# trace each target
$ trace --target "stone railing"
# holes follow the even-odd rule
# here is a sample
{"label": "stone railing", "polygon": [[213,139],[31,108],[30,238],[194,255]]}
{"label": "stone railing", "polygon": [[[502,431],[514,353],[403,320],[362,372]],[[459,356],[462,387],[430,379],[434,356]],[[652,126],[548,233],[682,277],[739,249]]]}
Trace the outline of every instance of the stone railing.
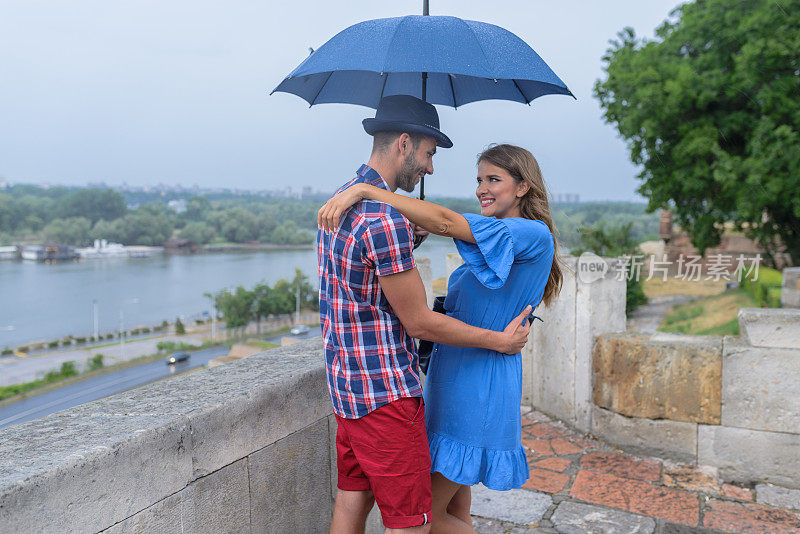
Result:
{"label": "stone railing", "polygon": [[613,334],[600,336],[594,351],[594,402],[591,430],[596,435],[620,447],[715,467],[725,480],[743,483],[768,482],[795,488],[800,487],[800,310],[778,309],[740,309],[739,316],[741,336],[690,336],[670,334]]}
{"label": "stone railing", "polygon": [[222,366],[161,381],[3,430],[0,436],[0,532],[111,532],[191,532],[196,533],[245,532],[304,533],[327,532],[332,510],[335,475],[331,454],[335,423],[325,382],[321,342],[315,339],[276,349]]}

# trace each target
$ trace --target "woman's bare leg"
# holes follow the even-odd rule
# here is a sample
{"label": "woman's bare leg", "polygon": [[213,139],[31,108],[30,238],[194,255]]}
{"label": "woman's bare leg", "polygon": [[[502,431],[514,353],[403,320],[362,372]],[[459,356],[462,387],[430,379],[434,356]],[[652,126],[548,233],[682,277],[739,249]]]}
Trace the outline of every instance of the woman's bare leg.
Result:
{"label": "woman's bare leg", "polygon": [[447,513],[459,519],[468,524],[472,525],[472,518],[470,513],[471,503],[471,486],[461,485],[452,498],[447,507]]}
{"label": "woman's bare leg", "polygon": [[431,534],[476,534],[472,527],[471,518],[466,521],[447,512],[448,508],[453,498],[463,486],[447,479],[439,472],[431,474],[432,494],[433,499],[432,508],[433,520],[431,524]]}

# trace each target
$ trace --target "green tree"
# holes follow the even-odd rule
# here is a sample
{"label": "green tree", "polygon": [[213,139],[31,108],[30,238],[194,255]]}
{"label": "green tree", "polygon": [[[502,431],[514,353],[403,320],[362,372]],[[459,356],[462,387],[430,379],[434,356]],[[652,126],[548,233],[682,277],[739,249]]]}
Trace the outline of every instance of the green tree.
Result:
{"label": "green tree", "polygon": [[197,244],[206,244],[213,240],[216,235],[216,233],[213,227],[203,222],[190,222],[183,227],[178,236],[183,239],[187,239]]}
{"label": "green tree", "polygon": [[73,217],[65,219],[56,219],[49,223],[43,230],[45,238],[48,240],[64,244],[81,246],[87,244],[89,240],[91,227],[91,223],[89,219],[82,217]]}
{"label": "green tree", "polygon": [[224,290],[218,293],[215,298],[215,303],[217,310],[219,310],[226,324],[227,328],[245,328],[253,318],[253,311],[254,293],[245,289],[241,284],[236,288],[235,292]]}
{"label": "green tree", "polygon": [[92,225],[99,220],[114,220],[125,215],[127,209],[124,199],[121,194],[110,189],[81,189],[70,194],[59,203],[57,210],[62,218],[73,217],[85,217],[90,219]]}
{"label": "green tree", "polygon": [[295,295],[290,282],[285,279],[279,279],[273,286],[271,294],[271,306],[274,314],[289,314],[295,311]]}
{"label": "green tree", "polygon": [[775,2],[764,0],[698,0],[678,6],[657,30],[655,40],[638,39],[630,27],[620,32],[604,57],[607,79],[596,82],[594,92],[604,111],[604,119],[615,126],[627,142],[633,162],[642,167],[640,193],[649,199],[648,209],[672,208],[680,225],[688,231],[695,246],[702,251],[719,243],[725,221],[731,221],[749,237],[759,239],[772,261],[782,242],[795,265],[800,265],[800,202],[789,201],[800,197],[800,1]]}
{"label": "green tree", "polygon": [[140,245],[155,246],[162,245],[172,235],[173,225],[170,215],[158,208],[145,206],[141,207],[114,221],[110,228],[110,235],[106,239],[112,239],[126,245]]}
{"label": "green tree", "polygon": [[[641,253],[638,249],[637,241],[632,237],[632,222],[617,226],[606,226],[601,221],[592,226],[582,226],[578,231],[582,245],[572,250],[572,254],[579,255],[587,251],[591,251],[600,256],[607,257],[619,257],[625,255],[633,256]],[[647,302],[647,298],[643,292],[642,281],[639,276],[627,276],[626,281],[626,314],[630,315],[637,307]]]}
{"label": "green tree", "polygon": [[209,222],[215,226],[218,234],[226,240],[230,242],[240,243],[255,240],[259,237],[257,217],[254,214],[240,207],[236,207],[225,211],[215,213],[209,218]]}
{"label": "green tree", "polygon": [[262,318],[266,318],[271,314],[275,313],[273,309],[272,290],[268,284],[262,282],[256,285],[253,290],[253,314],[257,324],[257,334],[260,335],[260,322]]}
{"label": "green tree", "polygon": [[211,210],[212,208],[209,199],[203,196],[193,196],[188,199],[186,212],[183,214],[185,219],[193,221],[203,221]]}
{"label": "green tree", "polygon": [[319,305],[318,292],[311,286],[309,279],[299,268],[295,268],[295,275],[290,284],[290,289],[295,297],[295,299],[299,292],[301,308],[317,310]]}
{"label": "green tree", "polygon": [[175,333],[178,335],[183,335],[186,333],[185,326],[183,323],[180,318],[176,318],[175,325]]}

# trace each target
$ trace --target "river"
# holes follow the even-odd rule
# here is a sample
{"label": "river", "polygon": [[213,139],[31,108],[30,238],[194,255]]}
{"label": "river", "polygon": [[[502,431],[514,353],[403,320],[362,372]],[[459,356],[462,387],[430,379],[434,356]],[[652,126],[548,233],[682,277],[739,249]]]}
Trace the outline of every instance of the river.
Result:
{"label": "river", "polygon": [[[261,280],[271,284],[281,278],[292,279],[295,266],[309,276],[313,286],[317,285],[317,266],[315,250],[281,250],[185,255],[158,254],[148,258],[118,258],[96,259],[50,265],[25,261],[0,261],[0,349],[13,347],[40,340],[52,341],[70,335],[87,336],[93,333],[93,301],[97,300],[99,333],[118,331],[122,314],[125,327],[156,324],[164,320],[172,321],[179,316],[188,319],[210,309],[210,301],[203,294],[241,285],[250,288]],[[416,255],[431,257],[434,278],[446,276],[445,255],[456,250],[451,240],[431,238],[416,251]]]}

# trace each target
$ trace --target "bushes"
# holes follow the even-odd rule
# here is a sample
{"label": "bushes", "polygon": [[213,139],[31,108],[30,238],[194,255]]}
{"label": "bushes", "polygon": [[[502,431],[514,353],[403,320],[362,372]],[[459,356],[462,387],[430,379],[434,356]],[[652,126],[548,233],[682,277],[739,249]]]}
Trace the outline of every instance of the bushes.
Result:
{"label": "bushes", "polygon": [[4,356],[13,354],[13,350],[11,349],[3,349],[1,354]]}
{"label": "bushes", "polygon": [[167,352],[183,351],[187,351],[199,349],[200,347],[188,343],[171,341],[161,341],[157,343],[157,350]]}
{"label": "bushes", "polygon": [[781,292],[782,276],[781,272],[771,268],[761,267],[758,272],[758,279],[753,281],[754,275],[743,276],[740,285],[744,290],[754,298],[760,307],[777,308],[781,308],[780,296]]}
{"label": "bushes", "polygon": [[186,333],[184,324],[182,322],[179,317],[178,319],[177,317],[175,324],[175,333],[178,335],[183,335]]}
{"label": "bushes", "polygon": [[87,371],[93,371],[104,368],[103,358],[104,360],[104,355],[99,353],[91,357],[87,362],[88,363],[87,367]]}
{"label": "bushes", "polygon": [[78,375],[78,372],[74,361],[67,361],[62,363],[59,370],[52,370],[46,373],[44,377],[44,383],[50,383],[67,378]]}
{"label": "bushes", "polygon": [[59,341],[52,341],[48,343],[48,348],[57,348],[59,345]]}

